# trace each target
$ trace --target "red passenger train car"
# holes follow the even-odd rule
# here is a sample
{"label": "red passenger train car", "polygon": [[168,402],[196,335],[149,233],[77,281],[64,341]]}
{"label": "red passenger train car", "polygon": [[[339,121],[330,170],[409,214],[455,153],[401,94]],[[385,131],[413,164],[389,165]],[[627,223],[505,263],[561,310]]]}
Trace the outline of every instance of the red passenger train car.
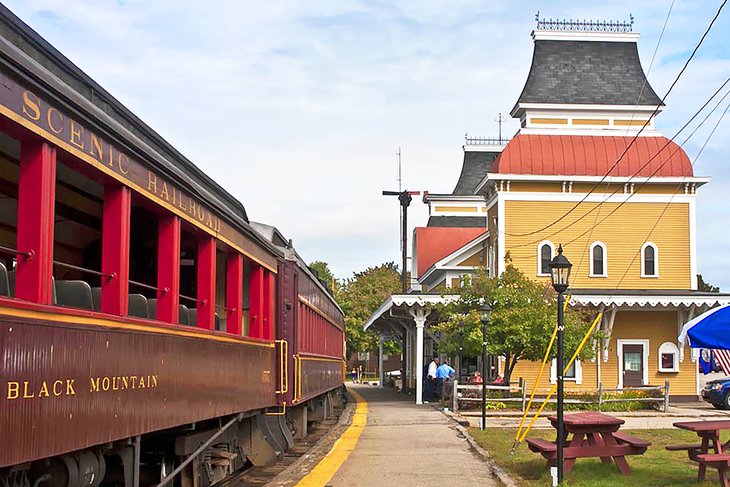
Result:
{"label": "red passenger train car", "polygon": [[344,318],[335,301],[277,230],[250,222],[243,206],[8,10],[0,4],[0,329],[0,484],[8,487],[45,486],[155,485],[164,480],[187,486],[216,484],[243,466],[271,463],[291,444],[292,434],[305,435],[307,420],[326,416],[344,381]]}

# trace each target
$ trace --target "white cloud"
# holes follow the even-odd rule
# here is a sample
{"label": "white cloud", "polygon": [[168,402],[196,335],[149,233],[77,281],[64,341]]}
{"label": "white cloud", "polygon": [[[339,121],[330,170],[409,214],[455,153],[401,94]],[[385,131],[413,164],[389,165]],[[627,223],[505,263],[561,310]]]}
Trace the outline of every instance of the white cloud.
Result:
{"label": "white cloud", "polygon": [[[394,2],[326,0],[261,2],[230,0],[203,2],[172,0],[120,0],[114,3],[91,0],[11,0],[8,6],[188,157],[243,202],[252,219],[274,224],[295,241],[305,258],[327,260],[339,276],[382,261],[399,259],[397,205],[379,192],[396,187],[396,148],[403,147],[404,185],[410,189],[450,192],[460,172],[462,134],[495,135],[497,112],[508,113],[519,94],[531,64],[533,14],[540,8],[543,16],[624,19],[633,11],[641,35],[640,52],[646,70],[670,2],[621,0],[613,2],[508,2],[411,0]],[[699,209],[700,270],[722,285],[730,286],[717,220],[724,218],[727,172],[722,155],[727,152],[728,124],[722,126],[696,170],[716,177],[701,193]],[[728,72],[730,61],[727,49],[729,26],[727,16],[721,18],[659,120],[660,128],[671,134],[689,115],[702,97]],[[677,2],[649,79],[659,93],[663,92],[717,8],[707,3]],[[427,214],[417,198],[411,208],[411,224],[424,225]],[[510,119],[503,132],[510,136],[518,127]]]}

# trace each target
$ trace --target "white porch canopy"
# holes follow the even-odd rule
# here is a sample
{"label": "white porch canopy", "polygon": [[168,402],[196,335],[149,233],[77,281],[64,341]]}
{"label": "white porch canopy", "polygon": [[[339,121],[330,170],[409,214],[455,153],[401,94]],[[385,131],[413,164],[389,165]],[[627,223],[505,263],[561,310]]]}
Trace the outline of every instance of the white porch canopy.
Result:
{"label": "white porch canopy", "polygon": [[[436,305],[443,304],[456,300],[458,296],[449,295],[445,296],[434,294],[399,294],[390,296],[368,320],[364,325],[364,329],[376,331],[379,335],[379,375],[380,385],[384,385],[383,354],[383,341],[389,337],[400,337],[404,343],[403,352],[407,369],[409,368],[415,358],[414,370],[416,404],[422,404],[422,393],[424,358],[424,337],[427,332],[427,325],[437,322],[437,315],[433,312]],[[405,391],[408,371],[403,369],[402,376]],[[415,342],[415,357],[412,351]]]}
{"label": "white porch canopy", "polygon": [[[691,320],[696,316],[712,308],[730,303],[730,294],[705,292],[688,290],[618,290],[596,289],[575,289],[570,292],[570,305],[577,307],[588,307],[598,309],[604,312],[600,328],[610,337],[613,331],[613,324],[617,310],[669,310],[677,312],[677,327],[679,336],[685,323]],[[603,361],[608,362],[608,337],[603,343]],[[678,340],[679,358],[680,362],[684,361],[684,346]],[[696,361],[696,353],[692,353],[691,361]]]}

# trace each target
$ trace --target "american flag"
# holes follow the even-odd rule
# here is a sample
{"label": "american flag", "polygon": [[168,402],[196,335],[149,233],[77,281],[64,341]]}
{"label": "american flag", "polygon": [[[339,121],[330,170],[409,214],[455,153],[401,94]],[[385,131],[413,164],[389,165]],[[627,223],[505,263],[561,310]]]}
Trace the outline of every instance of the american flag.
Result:
{"label": "american flag", "polygon": [[719,363],[723,371],[726,375],[730,375],[730,350],[717,349],[713,349],[712,351],[715,359],[717,363]]}

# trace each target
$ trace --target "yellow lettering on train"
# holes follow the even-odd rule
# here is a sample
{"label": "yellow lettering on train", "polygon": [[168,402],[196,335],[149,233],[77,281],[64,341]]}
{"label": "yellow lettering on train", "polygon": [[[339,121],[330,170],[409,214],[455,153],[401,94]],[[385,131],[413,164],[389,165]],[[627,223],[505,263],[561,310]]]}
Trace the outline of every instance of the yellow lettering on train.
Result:
{"label": "yellow lettering on train", "polygon": [[127,389],[129,388],[129,381],[127,376],[123,376],[122,378],[122,382],[124,387],[122,388]]}
{"label": "yellow lettering on train", "polygon": [[135,389],[136,389],[136,384],[137,376],[133,376],[135,375],[131,376],[130,377],[130,382],[132,387],[130,388]]}
{"label": "yellow lettering on train", "polygon": [[100,380],[97,376],[96,378],[92,377],[91,379],[90,377],[90,392],[99,392]]}
{"label": "yellow lettering on train", "polygon": [[102,390],[106,392],[107,391],[109,390],[110,386],[110,381],[109,377],[103,377],[101,382],[102,386]]}
{"label": "yellow lettering on train", "polygon": [[152,382],[152,387],[157,387],[157,376],[156,374],[151,376]]}
{"label": "yellow lettering on train", "polygon": [[39,392],[38,397],[49,397],[49,393],[48,388],[46,381],[43,381],[41,388]]}
{"label": "yellow lettering on train", "polygon": [[29,382],[25,381],[24,380],[23,394],[23,398],[26,399],[32,398],[35,397],[35,394],[33,393],[29,395],[28,392],[28,386]]}
{"label": "yellow lettering on train", "polygon": [[118,164],[119,171],[123,174],[125,174],[129,173],[129,160],[126,155],[120,153],[117,160]]}
{"label": "yellow lettering on train", "polygon": [[167,185],[165,181],[163,181],[162,186],[162,191],[161,189],[160,197],[164,198],[165,200],[169,202],[169,194]]}
{"label": "yellow lettering on train", "polygon": [[83,127],[79,125],[72,119],[70,123],[70,143],[76,146],[81,149],[84,149],[84,145],[83,141],[81,137],[83,131]]}
{"label": "yellow lettering on train", "polygon": [[[41,115],[40,108],[40,99],[36,95],[26,89],[23,94],[23,98],[24,104],[22,110],[24,115],[25,115],[31,119],[36,121],[40,120]],[[33,96],[36,99],[32,99]]]}
{"label": "yellow lettering on train", "polygon": [[63,385],[63,381],[59,380],[55,380],[53,384],[53,395],[57,397],[62,395],[63,391],[62,387]]}
{"label": "yellow lettering on train", "polygon": [[147,190],[153,192],[155,195],[157,192],[157,177],[155,174],[148,170],[148,186]]}
{"label": "yellow lettering on train", "polygon": [[91,133],[91,155],[97,159],[97,160],[102,161],[103,159],[103,147],[100,139],[93,133]]}
{"label": "yellow lettering on train", "polygon": [[17,399],[19,396],[19,382],[12,381],[8,381],[7,398],[9,400]]}
{"label": "yellow lettering on train", "polygon": [[140,375],[139,380],[138,388],[146,388],[146,383],[145,385],[144,377]]}
{"label": "yellow lettering on train", "polygon": [[[63,130],[63,117],[55,108],[51,107],[47,113],[47,122],[50,129],[53,133],[58,134]],[[58,116],[60,126],[57,130],[54,126],[53,121],[53,113],[56,113]]]}
{"label": "yellow lettering on train", "polygon": [[75,390],[73,386],[74,386],[75,379],[67,379],[66,382],[66,395],[76,395]]}
{"label": "yellow lettering on train", "polygon": [[115,390],[119,390],[119,377],[116,377],[116,376],[112,378],[112,390],[117,391]]}

